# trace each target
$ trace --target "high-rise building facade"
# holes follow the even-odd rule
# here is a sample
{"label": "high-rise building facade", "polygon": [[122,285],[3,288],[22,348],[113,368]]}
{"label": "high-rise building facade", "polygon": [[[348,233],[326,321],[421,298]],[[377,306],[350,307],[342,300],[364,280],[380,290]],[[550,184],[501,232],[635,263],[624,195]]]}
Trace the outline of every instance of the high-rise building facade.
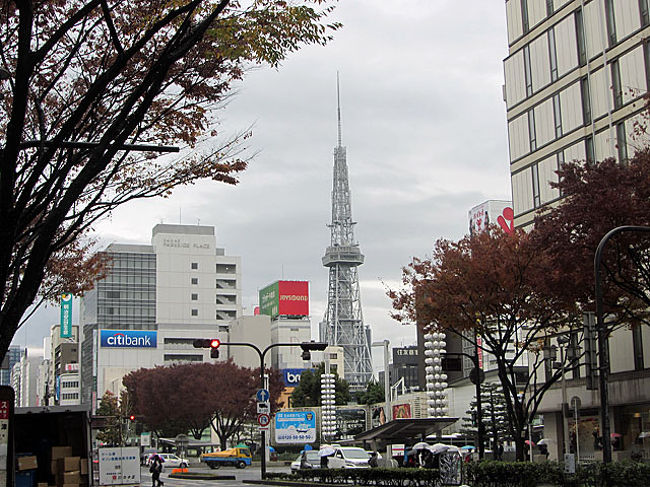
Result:
{"label": "high-rise building facade", "polygon": [[240,257],[225,255],[225,249],[217,247],[213,226],[159,224],[153,228],[151,245],[111,244],[104,251],[109,261],[108,273],[81,300],[81,315],[83,334],[81,349],[81,390],[83,402],[95,406],[107,390],[119,395],[122,377],[131,371],[144,367],[177,363],[209,361],[209,350],[194,349],[192,343],[195,338],[226,338],[230,322],[239,317],[242,311]]}
{"label": "high-rise building facade", "polygon": [[558,180],[555,172],[563,161],[591,159],[597,162],[611,156],[622,162],[630,156],[633,126],[643,108],[642,96],[648,90],[650,63],[648,38],[650,31],[647,0],[506,0],[509,54],[504,62],[505,80],[504,96],[507,108],[510,157],[515,226],[520,227],[531,223],[536,210],[559,199],[561,194],[548,183]]}
{"label": "high-rise building facade", "polygon": [[16,363],[20,361],[20,356],[21,354],[19,346],[10,346],[0,368],[0,385],[11,385],[11,375],[13,367]]}
{"label": "high-rise building facade", "polygon": [[[634,123],[640,120],[644,105],[642,97],[650,85],[650,13],[648,0],[506,0],[509,54],[504,62],[505,80],[504,94],[507,110],[514,219],[515,227],[528,227],[532,222],[536,211],[560,200],[562,195],[549,184],[557,179],[555,172],[563,161],[599,161],[611,157],[624,164],[635,148]],[[613,459],[637,457],[650,458],[650,444],[644,441],[650,428],[650,333],[647,326],[613,331],[609,338],[609,382],[611,430],[615,435]],[[577,452],[579,444],[580,461],[603,458],[598,443],[601,408],[598,391],[586,389],[585,368],[582,364],[565,372],[565,393],[559,382],[547,391],[539,408],[544,420],[544,436],[549,439],[551,459],[561,458],[564,451]],[[579,405],[577,425],[571,415],[563,415],[569,401]],[[566,355],[573,346],[575,336],[570,336],[562,343],[552,340]]]}

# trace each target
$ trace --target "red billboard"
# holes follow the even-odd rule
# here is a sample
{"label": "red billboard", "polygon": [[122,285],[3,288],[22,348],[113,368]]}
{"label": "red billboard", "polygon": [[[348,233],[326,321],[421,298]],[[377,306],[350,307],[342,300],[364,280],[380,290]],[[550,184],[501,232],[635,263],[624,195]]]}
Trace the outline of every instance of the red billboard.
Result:
{"label": "red billboard", "polygon": [[309,316],[309,290],[307,281],[278,281],[278,285],[279,315]]}

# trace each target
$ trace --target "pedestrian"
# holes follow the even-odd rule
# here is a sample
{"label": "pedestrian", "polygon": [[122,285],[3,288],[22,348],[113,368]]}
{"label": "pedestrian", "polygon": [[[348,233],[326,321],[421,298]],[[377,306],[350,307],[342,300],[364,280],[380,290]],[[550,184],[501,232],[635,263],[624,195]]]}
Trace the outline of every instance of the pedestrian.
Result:
{"label": "pedestrian", "polygon": [[371,468],[374,468],[378,467],[378,455],[376,451],[372,451],[371,454],[370,458],[368,462]]}
{"label": "pedestrian", "polygon": [[504,447],[501,441],[500,440],[497,444],[496,451],[497,460],[501,461],[502,460],[503,460]]}
{"label": "pedestrian", "polygon": [[303,450],[302,452],[300,464],[300,469],[311,469],[312,467],[307,458],[307,454],[306,450]]}
{"label": "pedestrian", "polygon": [[152,475],[152,487],[159,487],[165,485],[160,479],[160,475],[162,471],[163,467],[163,460],[159,455],[155,455],[151,462],[150,471]]}

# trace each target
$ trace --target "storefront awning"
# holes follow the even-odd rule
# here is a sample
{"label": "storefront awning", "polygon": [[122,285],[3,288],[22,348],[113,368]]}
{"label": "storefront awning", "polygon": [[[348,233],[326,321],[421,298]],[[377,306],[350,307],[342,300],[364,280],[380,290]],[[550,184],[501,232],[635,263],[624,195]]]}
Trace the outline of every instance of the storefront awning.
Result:
{"label": "storefront awning", "polygon": [[405,442],[403,440],[422,438],[439,432],[446,427],[455,423],[460,418],[444,417],[438,417],[434,418],[420,418],[398,419],[389,422],[356,435],[355,440],[360,441],[385,440]]}

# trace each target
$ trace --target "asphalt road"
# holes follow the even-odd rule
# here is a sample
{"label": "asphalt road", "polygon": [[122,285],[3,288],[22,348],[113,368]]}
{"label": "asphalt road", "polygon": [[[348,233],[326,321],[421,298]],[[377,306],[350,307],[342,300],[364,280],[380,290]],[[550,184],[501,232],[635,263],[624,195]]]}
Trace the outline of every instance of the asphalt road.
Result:
{"label": "asphalt road", "polygon": [[[222,467],[216,470],[212,470],[202,464],[190,465],[190,471],[201,471],[224,475],[231,475],[235,476],[236,480],[197,480],[175,479],[167,477],[171,470],[161,473],[161,479],[164,483],[164,487],[196,487],[212,485],[218,485],[221,487],[242,487],[242,480],[259,480],[261,475],[259,463],[243,469],[238,469],[234,467]],[[147,467],[141,467],[141,486],[146,487],[151,486],[151,475]],[[280,472],[289,473],[291,468],[287,465],[272,464],[267,466],[267,472]]]}

